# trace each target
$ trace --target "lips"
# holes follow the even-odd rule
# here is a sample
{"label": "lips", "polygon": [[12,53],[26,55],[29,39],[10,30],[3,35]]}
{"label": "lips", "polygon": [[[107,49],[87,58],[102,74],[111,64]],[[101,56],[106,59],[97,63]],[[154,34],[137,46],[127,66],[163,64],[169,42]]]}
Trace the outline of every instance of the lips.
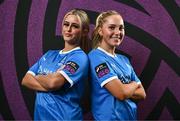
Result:
{"label": "lips", "polygon": [[112,37],[110,38],[117,39],[121,39],[123,37]]}
{"label": "lips", "polygon": [[117,39],[118,39],[122,40],[123,39],[123,35],[121,34],[119,35],[115,35],[110,38]]}
{"label": "lips", "polygon": [[63,34],[67,37],[69,37],[73,35],[68,33],[67,33]]}

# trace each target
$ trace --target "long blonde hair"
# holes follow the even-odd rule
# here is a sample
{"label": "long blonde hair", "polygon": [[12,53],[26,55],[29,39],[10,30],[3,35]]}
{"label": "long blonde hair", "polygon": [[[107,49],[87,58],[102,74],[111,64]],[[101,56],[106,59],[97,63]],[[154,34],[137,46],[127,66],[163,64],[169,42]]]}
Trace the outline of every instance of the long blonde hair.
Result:
{"label": "long blonde hair", "polygon": [[69,15],[73,15],[77,16],[80,21],[80,27],[81,29],[80,38],[79,37],[80,41],[79,45],[84,52],[88,53],[90,51],[91,47],[91,43],[88,35],[90,27],[89,29],[89,18],[85,11],[78,9],[73,9],[67,13],[66,14],[64,17],[62,24],[63,23],[64,23],[65,18]]}
{"label": "long blonde hair", "polygon": [[109,10],[105,12],[103,12],[100,14],[99,15],[96,20],[96,23],[95,28],[92,34],[92,46],[93,48],[97,48],[100,43],[102,39],[102,37],[99,33],[99,28],[101,28],[106,20],[104,19],[108,17],[108,16],[115,15],[120,15],[121,16],[119,13],[113,10]]}

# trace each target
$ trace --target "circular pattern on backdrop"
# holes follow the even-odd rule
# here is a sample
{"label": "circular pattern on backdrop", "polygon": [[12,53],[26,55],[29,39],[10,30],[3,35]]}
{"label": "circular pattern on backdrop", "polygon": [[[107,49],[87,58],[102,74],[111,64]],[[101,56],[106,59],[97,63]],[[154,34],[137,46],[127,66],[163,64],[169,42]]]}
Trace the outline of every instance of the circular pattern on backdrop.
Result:
{"label": "circular pattern on backdrop", "polygon": [[[139,119],[180,119],[180,107],[179,109],[180,94],[178,94],[178,86],[180,86],[180,82],[178,82],[180,73],[179,68],[180,67],[179,58],[180,51],[179,49],[180,43],[179,39],[180,27],[178,15],[179,11],[179,6],[177,2],[173,0],[145,1],[138,2],[129,0],[123,1],[119,0],[107,1],[80,1],[82,2],[73,1],[70,3],[64,0],[54,0],[50,1],[40,0],[14,0],[14,2],[6,1],[0,1],[0,5],[2,13],[0,17],[6,18],[2,26],[4,30],[0,29],[0,33],[3,37],[1,47],[1,54],[0,87],[2,91],[0,91],[0,96],[5,98],[1,99],[0,107],[5,107],[0,109],[0,119],[4,120],[11,119],[9,120],[28,119],[32,119],[34,102],[35,95],[33,91],[27,89],[21,86],[21,80],[30,66],[37,61],[39,57],[49,49],[62,49],[64,44],[60,33],[61,27],[61,21],[65,13],[72,8],[79,8],[85,10],[88,14],[90,18],[92,27],[94,25],[97,15],[102,11],[113,9],[121,13],[124,17],[126,30],[126,36],[124,41],[117,51],[118,52],[128,55],[132,60],[132,64],[135,68],[135,70],[141,79],[147,93],[147,99],[139,103]],[[89,105],[89,97],[83,97],[83,104],[85,108],[84,113],[85,119],[90,118],[89,114],[90,110]]]}

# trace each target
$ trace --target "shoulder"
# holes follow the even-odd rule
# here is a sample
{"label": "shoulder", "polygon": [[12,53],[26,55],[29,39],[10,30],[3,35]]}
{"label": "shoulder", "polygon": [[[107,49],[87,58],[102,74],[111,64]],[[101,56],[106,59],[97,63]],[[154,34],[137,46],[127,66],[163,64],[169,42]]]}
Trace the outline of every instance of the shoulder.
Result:
{"label": "shoulder", "polygon": [[86,53],[82,50],[81,49],[79,50],[75,51],[71,53],[72,56],[76,58],[83,59],[87,59],[88,57]]}
{"label": "shoulder", "polygon": [[70,56],[69,60],[73,60],[83,64],[83,63],[87,63],[88,61],[88,57],[86,53],[80,49],[80,50],[75,51],[70,54]]}
{"label": "shoulder", "polygon": [[95,59],[102,58],[106,55],[103,55],[98,49],[94,49],[90,51],[88,55],[89,60],[90,59]]}
{"label": "shoulder", "polygon": [[122,54],[116,54],[119,59],[120,57],[120,59],[129,63],[130,62],[130,58]]}
{"label": "shoulder", "polygon": [[55,54],[59,54],[59,50],[49,50],[43,55],[50,55]]}
{"label": "shoulder", "polygon": [[88,54],[88,56],[91,56],[97,53],[98,53],[97,49],[95,49],[91,50]]}
{"label": "shoulder", "polygon": [[115,51],[116,55],[120,55],[124,58],[129,59],[127,60],[131,60],[131,56],[124,52],[118,49],[115,49]]}
{"label": "shoulder", "polygon": [[58,54],[59,54],[59,50],[49,50],[42,56],[45,57],[49,57],[54,56]]}
{"label": "shoulder", "polygon": [[106,57],[106,54],[104,54],[100,51],[97,49],[95,49],[91,51],[88,55],[89,61],[91,65],[96,65],[96,66],[103,63],[107,63],[108,61]]}

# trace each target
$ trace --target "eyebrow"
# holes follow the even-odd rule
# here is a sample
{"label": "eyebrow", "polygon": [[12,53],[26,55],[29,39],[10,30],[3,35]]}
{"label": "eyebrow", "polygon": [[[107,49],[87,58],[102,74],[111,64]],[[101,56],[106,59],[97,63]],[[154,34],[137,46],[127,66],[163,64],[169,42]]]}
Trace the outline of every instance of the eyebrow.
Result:
{"label": "eyebrow", "polygon": [[[72,25],[76,25],[81,26],[77,23],[72,23]],[[69,23],[71,22],[65,21],[63,22],[65,23]]]}
{"label": "eyebrow", "polygon": [[124,24],[116,25],[118,24],[109,24],[107,25],[118,26],[124,26]]}

